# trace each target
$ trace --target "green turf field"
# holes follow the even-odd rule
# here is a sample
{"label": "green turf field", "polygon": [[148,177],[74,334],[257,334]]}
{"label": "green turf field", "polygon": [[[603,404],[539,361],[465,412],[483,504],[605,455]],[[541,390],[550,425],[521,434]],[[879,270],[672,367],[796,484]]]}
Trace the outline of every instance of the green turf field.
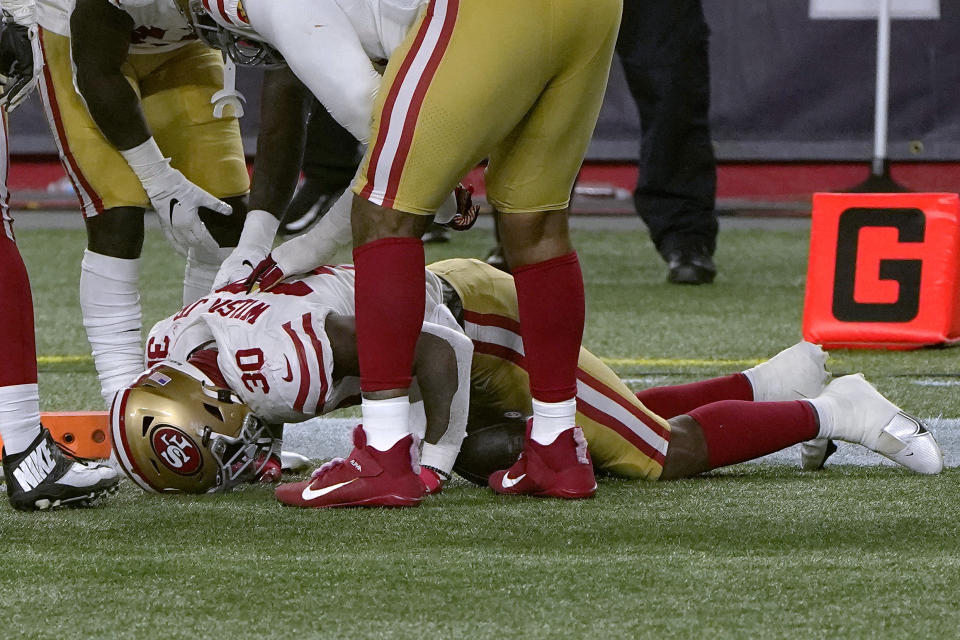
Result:
{"label": "green turf field", "polygon": [[[597,499],[578,503],[501,498],[459,482],[414,510],[302,511],[279,507],[268,488],[252,487],[222,497],[152,497],[127,484],[101,508],[26,515],[0,505],[0,610],[5,638],[118,638],[581,638],[955,637],[960,623],[960,518],[952,513],[960,498],[955,468],[931,479],[888,467],[833,467],[810,475],[782,465],[739,465],[703,478],[656,484],[602,480]],[[806,231],[724,230],[717,257],[721,275],[712,287],[681,288],[664,283],[664,268],[643,232],[580,231],[575,234],[587,282],[588,311],[585,344],[625,377],[681,382],[744,368],[799,340],[807,242]],[[32,277],[37,313],[41,395],[43,409],[102,409],[76,296],[83,232],[47,230],[17,234]],[[834,352],[828,365],[836,374],[862,371],[893,400],[922,417],[960,418],[960,349],[909,352]],[[175,310],[183,261],[171,257],[159,234],[151,234],[143,257],[145,325]],[[428,259],[485,253],[490,234],[476,230],[439,249],[428,246]]]}

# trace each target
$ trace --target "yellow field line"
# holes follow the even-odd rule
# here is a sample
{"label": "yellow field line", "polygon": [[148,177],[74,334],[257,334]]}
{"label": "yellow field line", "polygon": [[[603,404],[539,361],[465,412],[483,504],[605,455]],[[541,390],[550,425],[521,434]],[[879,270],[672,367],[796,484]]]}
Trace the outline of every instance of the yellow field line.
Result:
{"label": "yellow field line", "polygon": [[705,367],[710,366],[735,367],[752,366],[758,364],[763,360],[755,359],[686,359],[664,358],[600,358],[606,365],[626,367],[632,366],[653,367]]}
{"label": "yellow field line", "polygon": [[39,365],[50,364],[93,364],[93,359],[91,355],[42,355],[37,357],[37,361]]}
{"label": "yellow field line", "polygon": [[[631,367],[737,367],[752,366],[762,361],[757,359],[695,359],[673,358],[600,358],[603,362],[610,366]],[[42,355],[37,358],[39,365],[56,364],[92,364],[93,360],[91,355]]]}

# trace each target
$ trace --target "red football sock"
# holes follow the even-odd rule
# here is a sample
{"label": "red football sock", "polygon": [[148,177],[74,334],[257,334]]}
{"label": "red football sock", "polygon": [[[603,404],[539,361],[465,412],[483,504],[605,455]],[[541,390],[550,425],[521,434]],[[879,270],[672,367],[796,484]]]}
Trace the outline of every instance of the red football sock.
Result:
{"label": "red football sock", "polygon": [[735,400],[725,400],[694,409],[687,414],[700,424],[707,444],[710,469],[754,459],[816,437],[818,432],[816,412],[808,402],[802,400],[778,402],[751,402]]}
{"label": "red football sock", "polygon": [[19,251],[13,241],[0,230],[0,302],[0,326],[3,330],[0,334],[0,350],[3,354],[3,365],[0,369],[0,386],[35,384],[37,380],[37,371],[33,309],[31,292],[27,273]]}
{"label": "red football sock", "polygon": [[366,392],[408,388],[410,384],[415,347],[423,322],[425,302],[424,250],[420,238],[385,238],[368,243],[354,250],[353,255],[356,269],[355,292],[357,345],[361,377],[361,389]]}
{"label": "red football sock", "polygon": [[749,381],[741,372],[730,375],[681,385],[655,387],[636,393],[636,397],[649,409],[665,419],[685,414],[698,407],[723,400],[740,400],[749,401],[753,400],[753,390]]}
{"label": "red football sock", "polygon": [[516,268],[513,272],[517,292],[519,316],[525,355],[524,359],[533,398],[543,402],[560,402],[573,398],[576,393],[576,371],[584,324],[585,307],[583,281],[577,254],[572,252],[564,256]]}

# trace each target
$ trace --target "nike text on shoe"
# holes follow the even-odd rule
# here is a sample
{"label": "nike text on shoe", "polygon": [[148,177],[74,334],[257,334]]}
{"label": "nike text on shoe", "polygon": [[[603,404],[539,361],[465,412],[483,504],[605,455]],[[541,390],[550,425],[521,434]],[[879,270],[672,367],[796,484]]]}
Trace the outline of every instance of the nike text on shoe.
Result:
{"label": "nike text on shoe", "polygon": [[864,445],[899,464],[917,473],[930,474],[940,473],[943,467],[942,451],[932,435],[920,420],[906,413],[883,396],[859,374],[840,377],[829,384],[821,395],[812,401],[818,412],[827,412],[827,416],[821,415],[821,437],[830,437]]}
{"label": "nike text on shoe", "polygon": [[310,480],[304,482],[283,484],[276,488],[275,496],[281,503],[292,506],[317,508],[328,507],[401,507],[418,505],[427,493],[427,488],[418,475],[420,466],[416,464],[416,439],[411,435],[404,437],[390,449],[383,452],[368,446],[362,426],[357,426],[353,434],[354,448],[347,459],[337,458],[323,465],[313,473]]}
{"label": "nike text on shoe", "polygon": [[837,446],[831,439],[814,439],[801,443],[800,450],[801,468],[806,471],[814,471],[823,469],[827,459],[837,451]]}
{"label": "nike text on shoe", "polygon": [[825,365],[828,355],[820,346],[807,342],[799,342],[777,354],[763,363],[744,371],[754,390],[754,401],[781,401],[811,398],[818,396],[824,388],[829,378]]}
{"label": "nike text on shoe", "polygon": [[574,427],[563,432],[550,445],[541,445],[530,437],[531,421],[528,420],[524,448],[517,461],[508,469],[494,472],[489,478],[489,486],[497,493],[512,495],[527,495],[570,499],[589,498],[595,494],[597,486],[585,438],[580,427]]}
{"label": "nike text on shoe", "polygon": [[48,430],[42,427],[40,434],[26,450],[9,456],[3,453],[3,468],[9,500],[15,508],[24,511],[43,510],[69,506],[91,506],[99,496],[115,491],[120,480],[116,471],[107,464],[77,459],[60,448],[53,440]]}

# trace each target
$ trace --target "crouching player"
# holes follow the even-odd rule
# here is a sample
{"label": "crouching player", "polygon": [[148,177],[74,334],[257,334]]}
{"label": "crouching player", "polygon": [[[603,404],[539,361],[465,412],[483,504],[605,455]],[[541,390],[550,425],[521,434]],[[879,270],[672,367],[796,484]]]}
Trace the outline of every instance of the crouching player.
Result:
{"label": "crouching player", "polygon": [[183,282],[183,305],[211,291],[220,262],[236,246],[244,220],[249,182],[238,121],[231,106],[218,119],[212,102],[224,87],[224,64],[220,53],[199,42],[173,0],[142,2],[111,0],[51,0],[40,3],[40,40],[45,64],[39,93],[66,172],[77,194],[87,233],[87,246],[81,263],[80,294],[81,314],[107,405],[117,390],[135,378],[142,368],[140,278],[145,209],[154,208],[163,231],[175,249],[187,258]]}
{"label": "crouching player", "polygon": [[[353,273],[351,267],[322,267],[313,274],[274,286],[270,291],[248,293],[237,283],[204,298],[157,325],[151,333],[147,356],[157,363],[135,384],[118,394],[111,413],[115,453],[123,469],[139,486],[150,491],[204,491],[228,488],[271,446],[271,434],[257,422],[291,422],[359,402],[353,319]],[[686,477],[767,454],[819,436],[859,443],[918,473],[938,473],[942,467],[942,454],[931,433],[876,391],[861,375],[845,376],[826,384],[825,353],[815,345],[801,342],[764,363],[740,373],[685,385],[653,388],[634,395],[607,366],[586,350],[581,350],[578,373],[577,418],[573,450],[600,471],[623,477],[653,480]],[[419,477],[423,487],[396,487],[393,482],[416,448],[411,436],[384,452],[365,445],[364,431],[356,428],[352,454],[321,467],[309,481],[280,485],[275,494],[282,503],[305,507],[356,506],[352,485],[361,482],[381,487],[378,504],[415,504],[448,477],[458,455],[466,419],[465,358],[469,358],[470,459],[455,462],[467,478],[484,480],[499,460],[477,461],[477,451],[503,455],[504,431],[488,428],[505,414],[529,415],[531,405],[516,318],[516,297],[511,277],[477,260],[453,259],[431,265],[426,276],[426,321],[418,346],[414,372],[419,392],[417,432],[426,433]],[[526,439],[525,455],[549,477],[552,469],[570,466],[542,452],[526,433],[505,456],[509,461]],[[358,479],[314,487],[317,477],[347,465],[365,470]],[[527,493],[526,479],[499,472],[490,477],[490,485],[503,494],[516,487]],[[567,497],[549,486],[537,487],[534,494]],[[457,320],[459,331],[450,331],[450,315]],[[413,490],[419,499],[399,498]]]}

